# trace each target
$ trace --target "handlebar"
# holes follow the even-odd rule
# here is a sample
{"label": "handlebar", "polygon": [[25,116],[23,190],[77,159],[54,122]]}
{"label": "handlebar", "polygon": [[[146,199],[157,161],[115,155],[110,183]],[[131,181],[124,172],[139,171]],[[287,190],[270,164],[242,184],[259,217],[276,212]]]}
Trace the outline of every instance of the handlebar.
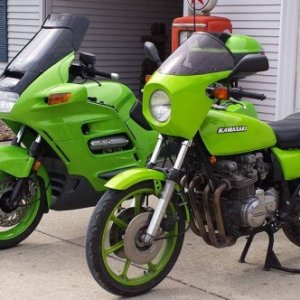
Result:
{"label": "handlebar", "polygon": [[120,77],[119,74],[115,73],[110,73],[99,71],[97,71],[97,70],[93,68],[94,69],[88,69],[88,73],[95,76],[99,76],[115,80],[119,80]]}
{"label": "handlebar", "polygon": [[[254,93],[252,92],[246,91],[242,88],[228,88],[224,87],[225,91],[227,88],[227,96],[228,98],[232,98],[236,100],[240,100],[244,97],[254,99],[260,100],[262,101],[266,99],[266,95],[258,93]],[[207,94],[211,97],[216,97],[218,100],[218,98],[216,95],[216,88],[214,87],[208,87],[206,90]],[[222,98],[220,99],[224,100],[226,99]]]}
{"label": "handlebar", "polygon": [[229,94],[232,98],[239,100],[244,97],[254,99],[260,100],[262,101],[266,99],[266,95],[258,93],[255,93],[243,90],[243,88],[231,88]]}

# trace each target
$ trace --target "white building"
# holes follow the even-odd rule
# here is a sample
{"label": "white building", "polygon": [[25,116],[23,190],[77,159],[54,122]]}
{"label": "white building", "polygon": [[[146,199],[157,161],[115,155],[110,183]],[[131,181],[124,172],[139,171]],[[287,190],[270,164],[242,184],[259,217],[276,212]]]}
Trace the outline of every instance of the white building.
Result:
{"label": "white building", "polygon": [[[4,68],[8,60],[14,57],[19,51],[37,31],[45,18],[50,13],[68,13],[85,15],[89,17],[91,21],[90,27],[82,47],[83,50],[89,51],[97,55],[97,67],[109,72],[119,72],[123,81],[136,91],[139,86],[140,67],[144,57],[141,38],[150,34],[150,29],[153,24],[164,22],[167,28],[168,46],[170,42],[170,31],[172,19],[182,15],[187,6],[185,0],[138,0],[0,0],[0,70]],[[219,0],[218,4],[212,13],[230,18],[233,23],[234,31],[252,36],[258,39],[263,45],[270,62],[270,70],[265,73],[248,78],[242,86],[251,90],[265,93],[269,98],[263,102],[254,101],[261,118],[269,121],[282,118],[287,115],[296,111],[300,111],[300,76],[297,78],[297,69],[300,65],[300,50],[297,46],[300,41],[300,4],[299,0]],[[7,31],[7,39],[3,32]]]}

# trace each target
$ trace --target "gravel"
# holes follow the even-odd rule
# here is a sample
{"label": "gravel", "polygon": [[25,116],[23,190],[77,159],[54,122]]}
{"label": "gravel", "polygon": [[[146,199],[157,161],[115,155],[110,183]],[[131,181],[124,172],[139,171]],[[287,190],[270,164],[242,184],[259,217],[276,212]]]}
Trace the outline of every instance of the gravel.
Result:
{"label": "gravel", "polygon": [[10,140],[11,139],[14,137],[14,133],[1,121],[0,122],[0,141],[6,140]]}

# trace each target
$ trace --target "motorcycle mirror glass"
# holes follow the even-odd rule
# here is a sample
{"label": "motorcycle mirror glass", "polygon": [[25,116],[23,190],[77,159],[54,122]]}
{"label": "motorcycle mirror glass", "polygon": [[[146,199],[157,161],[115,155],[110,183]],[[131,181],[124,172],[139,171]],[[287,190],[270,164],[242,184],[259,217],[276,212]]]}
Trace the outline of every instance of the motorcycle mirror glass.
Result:
{"label": "motorcycle mirror glass", "polygon": [[249,54],[245,56],[240,60],[232,71],[229,77],[231,79],[240,79],[254,74],[258,72],[265,71],[267,71],[269,68],[268,58],[264,55],[260,54]]}
{"label": "motorcycle mirror glass", "polygon": [[94,54],[86,52],[80,52],[79,54],[79,58],[80,62],[86,66],[90,66],[91,67],[95,66],[96,62],[96,56]]}
{"label": "motorcycle mirror glass", "polygon": [[146,57],[156,64],[159,67],[162,63],[162,62],[159,55],[158,51],[156,47],[153,43],[148,41],[149,42],[145,42],[144,46],[144,50]]}

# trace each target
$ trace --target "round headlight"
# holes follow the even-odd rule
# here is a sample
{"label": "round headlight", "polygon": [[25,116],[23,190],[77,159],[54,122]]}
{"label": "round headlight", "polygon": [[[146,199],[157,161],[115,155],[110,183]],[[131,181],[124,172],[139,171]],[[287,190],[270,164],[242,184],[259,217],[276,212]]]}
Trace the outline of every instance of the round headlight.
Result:
{"label": "round headlight", "polygon": [[171,104],[169,96],[163,91],[159,90],[155,92],[151,95],[150,102],[150,112],[154,119],[160,122],[165,122],[169,119],[171,112]]}

